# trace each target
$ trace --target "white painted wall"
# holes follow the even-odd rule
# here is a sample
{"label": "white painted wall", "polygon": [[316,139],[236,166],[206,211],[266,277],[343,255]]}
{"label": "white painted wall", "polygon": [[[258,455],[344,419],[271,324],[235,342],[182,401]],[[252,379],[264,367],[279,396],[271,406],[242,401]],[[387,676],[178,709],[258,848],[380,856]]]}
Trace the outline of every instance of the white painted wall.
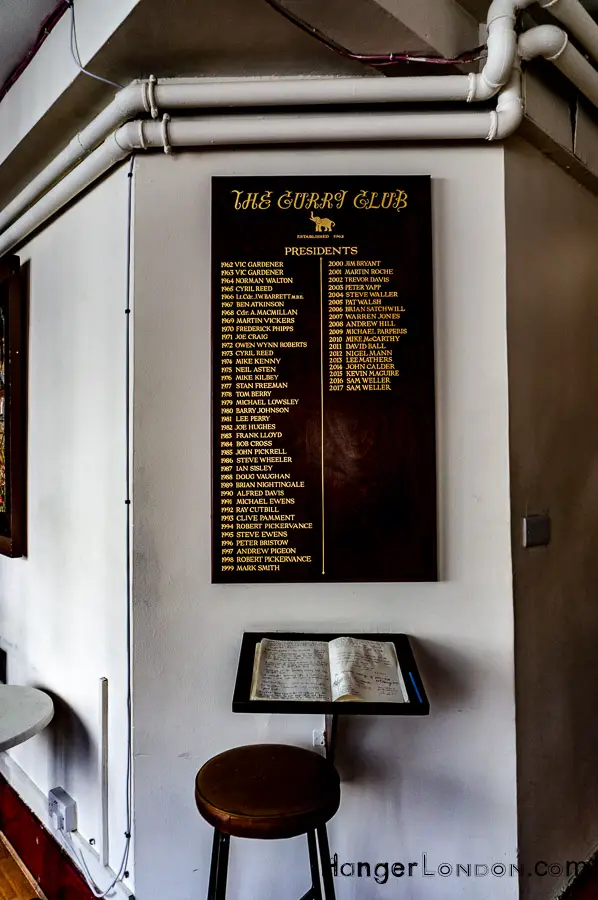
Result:
{"label": "white painted wall", "polygon": [[[43,793],[60,784],[77,800],[82,836],[99,840],[99,799],[97,759],[99,736],[99,678],[110,679],[110,808],[111,864],[117,866],[123,849],[126,750],[125,555],[124,318],[126,279],[126,171],[121,168],[70,208],[22,250],[21,259],[30,261],[28,528],[28,557],[15,560],[0,557],[0,643],[7,652],[9,681],[38,686],[52,693],[58,712],[45,732],[10,752],[11,756]],[[35,795],[25,799],[35,806]]]}
{"label": "white painted wall", "polygon": [[[230,707],[240,639],[243,630],[404,631],[418,637],[417,653],[432,702],[429,719],[372,719],[343,722],[338,763],[343,776],[342,807],[330,826],[331,846],[343,860],[420,862],[412,879],[385,886],[338,878],[338,900],[400,896],[413,900],[459,898],[505,900],[518,896],[517,878],[421,876],[421,854],[427,852],[429,869],[444,863],[511,863],[516,857],[515,728],[508,452],[503,148],[456,147],[266,150],[143,157],[136,163],[134,497],[136,894],[139,900],[197,900],[206,890],[211,833],[194,808],[193,781],[198,767],[213,754],[237,744],[279,740],[309,745],[317,718],[231,714]],[[227,586],[210,584],[210,175],[374,173],[432,173],[433,179],[438,402],[441,583],[435,584]],[[232,841],[230,893],[236,900],[300,895],[307,887],[308,866],[303,838],[272,844]]]}
{"label": "white painted wall", "polygon": [[[568,860],[583,860],[596,851],[598,839],[598,768],[598,724],[593,713],[596,705],[598,677],[596,638],[598,630],[596,535],[598,531],[598,425],[596,419],[598,336],[596,305],[598,221],[598,198],[523,141],[514,141],[506,156],[511,464],[516,632],[518,752],[521,854],[529,860],[544,860],[564,867]],[[526,512],[551,512],[553,539],[549,547],[525,551],[521,546],[521,520]],[[556,895],[568,873],[523,881],[525,900],[541,900]]]}

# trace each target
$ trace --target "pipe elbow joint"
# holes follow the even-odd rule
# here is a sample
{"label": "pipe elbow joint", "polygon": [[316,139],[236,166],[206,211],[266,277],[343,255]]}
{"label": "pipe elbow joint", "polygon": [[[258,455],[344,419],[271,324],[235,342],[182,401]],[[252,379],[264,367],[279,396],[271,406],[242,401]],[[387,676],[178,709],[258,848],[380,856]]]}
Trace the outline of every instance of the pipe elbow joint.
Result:
{"label": "pipe elbow joint", "polygon": [[513,24],[515,23],[517,10],[526,8],[538,0],[493,0],[489,8],[487,18],[487,25],[489,26],[495,21],[502,18],[509,20]]}
{"label": "pipe elbow joint", "polygon": [[145,149],[145,144],[143,132],[143,121],[128,121],[112,134],[105,143],[109,145],[113,145],[114,152],[122,158],[134,151],[140,149]]}
{"label": "pipe elbow joint", "polygon": [[518,43],[518,51],[521,58],[527,61],[540,57],[553,61],[557,60],[565,50],[568,44],[568,35],[559,27],[552,25],[541,25],[521,34]]}
{"label": "pipe elbow joint", "polygon": [[471,89],[468,99],[469,102],[482,102],[492,99],[501,89],[505,83],[489,81],[484,71],[480,73],[473,76]]}
{"label": "pipe elbow joint", "polygon": [[121,90],[114,98],[114,102],[123,123],[137,116],[144,111],[144,96],[145,86],[144,82],[134,81]]}
{"label": "pipe elbow joint", "polygon": [[509,80],[516,60],[517,50],[517,40],[513,26],[513,22],[505,18],[500,18],[489,25],[487,61],[479,75],[475,76],[475,82],[469,100],[482,101],[490,99],[498,93]]}
{"label": "pipe elbow joint", "polygon": [[521,77],[519,71],[513,75],[508,87],[499,95],[495,112],[493,126],[488,136],[488,141],[502,140],[512,135],[520,126],[523,120],[524,108],[521,91]]}
{"label": "pipe elbow joint", "polygon": [[488,137],[488,141],[496,141],[503,140],[515,133],[522,123],[524,113],[522,100],[513,98],[505,102],[501,107],[497,107],[495,125],[492,133]]}

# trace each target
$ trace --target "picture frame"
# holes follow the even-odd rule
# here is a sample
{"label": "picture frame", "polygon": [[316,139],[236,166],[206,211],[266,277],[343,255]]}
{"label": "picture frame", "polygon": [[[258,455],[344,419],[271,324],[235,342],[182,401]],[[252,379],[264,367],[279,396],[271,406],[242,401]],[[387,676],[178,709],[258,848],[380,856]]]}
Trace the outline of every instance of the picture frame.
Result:
{"label": "picture frame", "polygon": [[28,328],[27,301],[27,271],[22,268],[18,257],[13,256],[0,260],[0,555],[16,558],[26,555],[26,501],[27,401],[27,332]]}

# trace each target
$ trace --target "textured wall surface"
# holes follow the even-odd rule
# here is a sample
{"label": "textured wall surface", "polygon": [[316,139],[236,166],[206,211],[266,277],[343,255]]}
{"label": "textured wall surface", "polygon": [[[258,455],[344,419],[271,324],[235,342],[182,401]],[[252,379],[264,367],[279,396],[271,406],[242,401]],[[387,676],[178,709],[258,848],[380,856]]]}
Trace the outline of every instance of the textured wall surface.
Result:
{"label": "textured wall surface", "polygon": [[7,653],[9,682],[35,685],[52,693],[57,713],[48,729],[10,753],[43,794],[60,784],[77,800],[79,829],[84,838],[99,840],[100,810],[98,747],[100,737],[99,678],[108,677],[110,697],[109,744],[111,864],[118,868],[123,849],[126,751],[125,439],[124,316],[126,280],[126,171],[120,168],[30,242],[19,255],[30,263],[28,526],[28,555],[22,559],[0,558],[0,642]]}
{"label": "textured wall surface", "polygon": [[[141,900],[194,900],[206,890],[211,833],[194,808],[193,779],[198,768],[210,755],[237,744],[280,740],[309,746],[318,717],[231,714],[231,699],[241,635],[244,630],[403,631],[416,636],[418,659],[431,697],[432,715],[426,719],[371,718],[342,722],[338,762],[343,778],[341,810],[330,825],[331,847],[341,861],[417,861],[412,877],[382,885],[338,874],[339,900],[403,895],[413,900],[453,897],[505,900],[517,897],[516,877],[441,877],[438,865],[515,863],[516,847],[515,742],[513,663],[513,622],[509,517],[503,149],[499,148],[396,148],[264,150],[145,157],[137,161],[135,239],[135,612],[136,896]],[[210,579],[210,177],[214,174],[355,173],[433,174],[441,580],[438,584],[212,585]],[[307,856],[303,838],[275,844],[232,841],[230,895],[245,900],[299,895],[307,889]],[[423,853],[431,874],[423,875]]]}
{"label": "textured wall surface", "polygon": [[[598,425],[595,414],[598,389],[598,312],[596,304],[598,220],[598,200],[562,171],[523,142],[515,142],[507,153],[506,179],[507,195],[509,363],[514,579],[515,583],[520,845],[523,860],[544,860],[565,867],[567,860],[584,860],[598,845],[598,770],[598,725],[594,716],[598,679],[598,612],[596,601],[598,586]],[[521,521],[526,512],[551,514],[552,540],[549,547],[524,550],[521,545]],[[524,896],[534,900],[555,896],[567,873],[552,878],[523,878]]]}

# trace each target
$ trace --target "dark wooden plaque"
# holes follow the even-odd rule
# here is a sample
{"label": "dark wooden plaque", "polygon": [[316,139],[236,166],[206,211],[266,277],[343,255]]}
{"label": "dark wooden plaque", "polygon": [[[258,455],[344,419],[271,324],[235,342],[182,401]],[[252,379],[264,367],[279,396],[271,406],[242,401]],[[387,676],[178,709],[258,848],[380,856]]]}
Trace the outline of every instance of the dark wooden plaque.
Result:
{"label": "dark wooden plaque", "polygon": [[329,582],[432,581],[437,579],[435,422],[430,178],[420,176],[214,177],[212,194],[213,536],[213,582]]}

